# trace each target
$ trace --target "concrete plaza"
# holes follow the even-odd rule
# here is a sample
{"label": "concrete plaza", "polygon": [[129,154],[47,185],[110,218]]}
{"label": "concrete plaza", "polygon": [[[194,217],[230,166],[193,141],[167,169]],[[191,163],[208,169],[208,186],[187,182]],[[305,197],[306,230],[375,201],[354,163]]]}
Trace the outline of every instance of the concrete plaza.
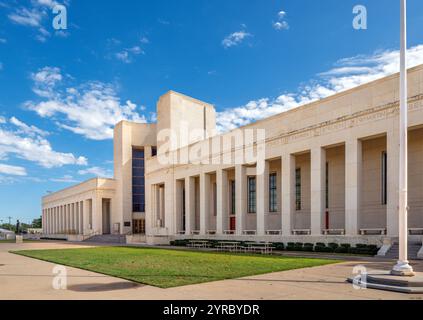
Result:
{"label": "concrete plaza", "polygon": [[[137,284],[117,278],[75,268],[67,267],[68,283],[67,290],[55,290],[52,285],[54,276],[53,272],[54,264],[8,253],[13,250],[59,249],[89,247],[86,245],[50,242],[33,242],[35,243],[13,244],[0,243],[0,299],[4,300],[23,299],[37,300],[92,299],[131,299],[189,300],[194,299],[241,300],[247,299],[258,300],[264,299],[275,300],[290,300],[294,299],[305,300],[317,299],[334,300],[404,299],[423,300],[423,295],[413,294],[403,294],[369,289],[361,290],[354,289],[352,285],[346,282],[347,277],[351,275],[354,267],[358,265],[364,265],[368,270],[377,269],[388,269],[393,265],[394,261],[376,259],[372,258],[358,258],[332,265],[253,276],[237,279],[212,282],[167,289],[163,289]],[[423,262],[413,262],[416,271],[423,271]]]}

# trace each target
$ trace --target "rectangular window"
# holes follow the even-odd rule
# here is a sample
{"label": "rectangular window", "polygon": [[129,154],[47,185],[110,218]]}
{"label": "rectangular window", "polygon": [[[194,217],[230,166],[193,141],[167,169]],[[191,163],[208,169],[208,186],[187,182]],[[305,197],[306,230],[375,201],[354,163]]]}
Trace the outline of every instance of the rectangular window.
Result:
{"label": "rectangular window", "polygon": [[382,194],[382,204],[385,205],[387,204],[387,154],[386,152],[382,152]]}
{"label": "rectangular window", "polygon": [[296,210],[298,211],[302,209],[301,196],[301,168],[297,168],[295,174],[295,186],[296,204]]}
{"label": "rectangular window", "polygon": [[269,211],[272,212],[277,212],[278,208],[277,199],[277,174],[275,173],[271,173],[269,177]]}
{"label": "rectangular window", "polygon": [[254,177],[248,177],[248,213],[256,213],[256,178]]}
{"label": "rectangular window", "polygon": [[330,163],[326,162],[325,183],[325,200],[326,206],[325,204],[326,209],[329,209],[329,164]]}
{"label": "rectangular window", "polygon": [[143,149],[137,149],[133,148],[132,153],[132,190],[133,208],[133,212],[145,212],[145,154]]}
{"label": "rectangular window", "polygon": [[213,183],[213,215],[216,216],[217,216],[217,184],[215,183]]}
{"label": "rectangular window", "polygon": [[236,214],[236,195],[235,182],[233,179],[231,182],[231,214],[234,215]]}

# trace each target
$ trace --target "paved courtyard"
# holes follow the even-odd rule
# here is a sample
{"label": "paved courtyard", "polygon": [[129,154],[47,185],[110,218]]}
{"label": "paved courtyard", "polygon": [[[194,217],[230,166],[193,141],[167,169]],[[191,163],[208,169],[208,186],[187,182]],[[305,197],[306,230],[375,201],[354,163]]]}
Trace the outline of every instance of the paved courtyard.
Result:
{"label": "paved courtyard", "polygon": [[[12,250],[51,249],[88,247],[86,245],[49,242],[9,244],[0,243],[0,295],[0,299],[108,299],[170,299],[174,300],[195,299],[239,300],[248,299],[274,299],[278,300],[287,299],[329,299],[336,300],[343,299],[350,300],[373,299],[406,299],[423,300],[423,295],[410,295],[369,289],[363,290],[355,290],[351,284],[346,283],[346,278],[351,275],[354,267],[358,265],[363,265],[370,269],[389,269],[394,262],[370,258],[345,261],[339,264],[296,270],[275,273],[187,286],[168,289],[162,289],[133,283],[128,281],[75,268],[67,267],[68,282],[67,290],[55,290],[52,285],[54,276],[53,272],[54,264],[8,253]],[[423,271],[423,262],[412,263],[417,271]]]}

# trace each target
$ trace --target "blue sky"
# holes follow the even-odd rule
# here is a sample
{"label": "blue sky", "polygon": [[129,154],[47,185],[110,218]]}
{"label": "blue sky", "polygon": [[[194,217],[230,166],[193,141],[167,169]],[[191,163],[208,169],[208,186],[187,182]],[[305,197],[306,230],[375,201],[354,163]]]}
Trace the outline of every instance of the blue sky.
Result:
{"label": "blue sky", "polygon": [[[172,89],[214,104],[218,112],[219,129],[224,131],[390,74],[398,70],[397,53],[399,45],[399,0],[283,0],[154,0],[87,1],[79,0],[30,0],[24,1],[0,0],[0,221],[9,216],[26,222],[40,215],[41,196],[97,175],[112,176],[113,150],[111,136],[113,125],[123,119],[145,122],[154,121],[155,104],[159,96]],[[423,64],[423,1],[409,0],[409,31],[410,65]],[[54,31],[52,7],[59,2],[66,5],[68,16],[68,30]],[[365,5],[368,11],[368,30],[356,30],[352,27],[353,7],[358,4]]]}

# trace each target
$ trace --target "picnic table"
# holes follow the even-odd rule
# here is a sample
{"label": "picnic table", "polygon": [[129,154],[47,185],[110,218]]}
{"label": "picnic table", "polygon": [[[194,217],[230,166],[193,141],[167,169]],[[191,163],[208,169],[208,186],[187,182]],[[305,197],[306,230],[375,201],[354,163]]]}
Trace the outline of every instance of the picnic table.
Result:
{"label": "picnic table", "polygon": [[209,241],[205,240],[190,240],[189,242],[189,246],[193,248],[208,248],[209,246]]}
{"label": "picnic table", "polygon": [[236,252],[239,250],[240,246],[240,242],[222,241],[223,242],[218,242],[218,249],[222,251],[227,251],[232,252],[232,251]]}
{"label": "picnic table", "polygon": [[270,242],[248,242],[246,243],[247,247],[247,251],[255,253],[255,252],[259,252],[262,254],[270,254],[272,253],[274,248]]}

